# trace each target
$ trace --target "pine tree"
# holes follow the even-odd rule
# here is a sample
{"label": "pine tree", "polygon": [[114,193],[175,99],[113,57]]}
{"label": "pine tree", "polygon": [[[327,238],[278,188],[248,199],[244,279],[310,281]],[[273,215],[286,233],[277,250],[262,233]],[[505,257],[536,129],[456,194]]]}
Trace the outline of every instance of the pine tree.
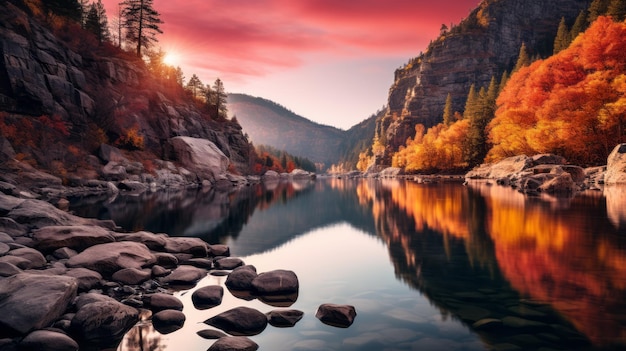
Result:
{"label": "pine tree", "polygon": [[463,114],[463,118],[466,119],[471,119],[476,113],[478,109],[477,103],[478,104],[476,93],[475,86],[473,83],[470,87],[470,88],[466,102],[465,107]]}
{"label": "pine tree", "polygon": [[199,78],[196,74],[193,74],[188,83],[187,84],[186,89],[191,92],[191,94],[193,98],[197,98],[204,88],[203,84]]}
{"label": "pine tree", "polygon": [[593,0],[589,7],[588,23],[590,24],[594,22],[598,17],[607,13],[611,0]]}
{"label": "pine tree", "polygon": [[498,85],[498,94],[503,90],[507,83],[509,78],[509,75],[507,71],[505,71],[502,75],[500,81]]}
{"label": "pine tree", "polygon": [[97,0],[99,1],[92,3],[88,10],[85,22],[85,29],[95,35],[99,42],[110,41],[111,37],[108,25],[108,19],[107,21],[106,11],[103,4],[101,0]]}
{"label": "pine tree", "polygon": [[571,42],[570,35],[569,31],[565,22],[565,18],[563,16],[560,21],[554,43],[553,53],[556,54],[561,51],[567,48]]}
{"label": "pine tree", "polygon": [[572,41],[581,33],[585,31],[587,22],[587,11],[583,10],[582,10],[577,17],[570,31],[570,40]]}
{"label": "pine tree", "polygon": [[160,15],[153,7],[153,0],[125,0],[122,2],[123,8],[121,15],[123,19],[123,26],[126,31],[126,40],[132,44],[136,44],[136,56],[142,57],[142,49],[149,49],[157,40],[155,35],[163,33],[159,26],[163,23],[160,19]]}
{"label": "pine tree", "polygon": [[52,14],[59,16],[68,18],[76,22],[81,22],[82,18],[82,11],[81,4],[76,0],[48,0],[42,1],[45,10],[48,16]]}
{"label": "pine tree", "polygon": [[214,106],[216,117],[221,118],[227,118],[227,95],[223,83],[221,79],[217,78],[214,83],[213,87],[214,93]]}
{"label": "pine tree", "polygon": [[513,70],[514,73],[523,67],[530,65],[531,61],[525,43],[522,43],[519,53],[517,62]]}
{"label": "pine tree", "polygon": [[612,17],[614,21],[620,22],[623,21],[626,16],[626,1],[624,0],[611,0],[611,1],[607,9],[607,15]]}
{"label": "pine tree", "polygon": [[452,94],[448,93],[445,104],[443,112],[443,121],[444,125],[449,126],[453,121],[452,100],[451,95]]}

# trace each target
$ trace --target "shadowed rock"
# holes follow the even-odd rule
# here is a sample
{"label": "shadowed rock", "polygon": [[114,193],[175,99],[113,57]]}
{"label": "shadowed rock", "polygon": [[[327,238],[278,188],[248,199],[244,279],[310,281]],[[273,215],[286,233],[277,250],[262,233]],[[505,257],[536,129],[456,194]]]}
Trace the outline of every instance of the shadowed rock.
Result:
{"label": "shadowed rock", "polygon": [[160,279],[163,284],[177,285],[194,285],[201,279],[205,277],[207,273],[206,270],[186,265],[182,265],[177,268],[170,274]]}
{"label": "shadowed rock", "polygon": [[47,263],[47,261],[43,255],[38,251],[34,249],[30,248],[20,248],[13,250],[9,251],[8,254],[10,256],[18,257],[27,261],[28,263],[22,266],[17,266],[23,269],[27,269],[40,268],[44,267]]}
{"label": "shadowed rock", "polygon": [[115,241],[113,234],[108,230],[102,227],[78,225],[79,226],[49,226],[33,231],[33,237],[35,244],[35,248],[43,252],[51,252],[60,248],[67,247],[77,251],[81,251],[89,247],[99,244],[109,243]]}
{"label": "shadowed rock", "polygon": [[262,295],[285,295],[297,293],[299,288],[299,284],[297,276],[293,271],[285,270],[276,270],[259,274],[252,282],[253,291],[257,294]]}
{"label": "shadowed rock", "polygon": [[248,338],[244,336],[236,336],[234,337],[223,337],[217,340],[207,351],[235,351],[233,350],[242,351],[257,351],[259,346],[255,342]]}
{"label": "shadowed rock", "polygon": [[158,312],[164,310],[174,310],[183,311],[183,303],[176,297],[172,295],[164,293],[155,293],[153,294],[149,294],[144,296],[143,301],[147,307],[154,312]]}
{"label": "shadowed rock", "polygon": [[79,349],[78,343],[67,335],[62,333],[48,330],[36,330],[27,335],[19,344],[19,349],[23,351],[75,351]]}
{"label": "shadowed rock", "polygon": [[65,313],[67,308],[76,295],[78,285],[75,279],[71,277],[42,275],[20,273],[0,281],[0,333],[14,334],[13,333],[25,334],[33,330],[45,327]]}
{"label": "shadowed rock", "polygon": [[222,258],[215,261],[215,267],[219,269],[230,270],[231,270],[244,265],[244,261],[239,258],[233,257],[224,257],[226,258]]}
{"label": "shadowed rock", "polygon": [[350,326],[353,322],[356,316],[356,312],[354,306],[349,305],[327,304],[321,304],[316,313],[316,317],[325,324],[337,327],[346,328]]}
{"label": "shadowed rock", "polygon": [[220,329],[231,335],[246,336],[256,335],[262,332],[266,327],[268,322],[266,315],[257,310],[248,307],[240,306],[217,315],[203,322],[207,324]]}
{"label": "shadowed rock", "polygon": [[218,339],[223,337],[227,337],[228,335],[220,331],[211,329],[205,329],[197,332],[196,334],[201,337],[205,339]]}
{"label": "shadowed rock", "polygon": [[140,269],[130,267],[132,268],[125,268],[113,273],[111,279],[120,283],[130,285],[137,285],[151,278],[151,269]]}
{"label": "shadowed rock", "polygon": [[221,304],[223,296],[224,291],[222,287],[217,285],[213,285],[211,286],[207,286],[200,288],[193,292],[192,297],[192,301],[196,309],[206,309],[214,307]]}
{"label": "shadowed rock", "polygon": [[94,297],[92,302],[86,300],[79,304],[77,303],[78,310],[71,321],[70,329],[72,334],[76,336],[78,340],[98,345],[107,346],[116,344],[123,336],[139,319],[139,313],[137,309],[123,304],[112,298],[104,296]]}
{"label": "shadowed rock", "polygon": [[234,290],[248,290],[252,289],[252,282],[258,275],[256,269],[253,265],[247,265],[238,267],[231,272],[228,276],[226,280],[225,284],[229,289]]}
{"label": "shadowed rock", "polygon": [[97,271],[105,276],[109,276],[115,272],[125,268],[140,268],[147,265],[153,264],[157,261],[155,257],[144,244],[132,242],[117,242],[111,243],[96,245],[89,248],[68,260],[67,267],[82,267]]}
{"label": "shadowed rock", "polygon": [[152,320],[153,326],[159,333],[164,334],[168,334],[182,328],[185,322],[186,318],[182,312],[177,310],[167,309],[168,310],[163,310],[156,313],[152,316]]}
{"label": "shadowed rock", "polygon": [[68,276],[76,278],[78,283],[78,287],[79,291],[87,291],[99,285],[102,280],[102,275],[95,271],[84,268],[75,268],[68,270],[65,274]]}
{"label": "shadowed rock", "polygon": [[275,327],[293,327],[297,322],[301,320],[304,314],[302,311],[296,310],[274,310],[267,313],[268,320],[269,324]]}

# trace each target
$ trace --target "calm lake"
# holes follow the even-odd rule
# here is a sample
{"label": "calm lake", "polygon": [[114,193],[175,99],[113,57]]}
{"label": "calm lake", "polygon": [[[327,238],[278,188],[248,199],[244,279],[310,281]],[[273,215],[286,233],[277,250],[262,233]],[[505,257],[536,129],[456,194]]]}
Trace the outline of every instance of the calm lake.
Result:
{"label": "calm lake", "polygon": [[[251,186],[229,193],[197,190],[184,192],[147,194],[140,197],[121,197],[112,202],[74,206],[73,210],[79,215],[111,219],[127,230],[141,230],[202,238],[208,242],[229,244],[232,254],[263,272],[276,269],[294,270],[301,284],[297,300],[289,308],[304,311],[304,317],[292,328],[267,327],[261,334],[249,337],[266,350],[626,350],[626,188],[582,193],[573,198],[527,197],[509,188],[476,184],[466,186],[456,183],[420,184],[411,181],[363,179],[331,179],[293,183],[285,182]],[[212,328],[201,322],[232,307],[247,306],[266,312],[287,307],[274,307],[256,299],[249,301],[233,296],[226,287],[222,305],[206,310],[195,310],[190,293],[204,285],[224,284],[226,277],[208,275],[196,288],[175,293],[185,304],[186,326],[175,332],[163,336],[144,323],[131,331],[118,347],[119,351],[152,350],[206,350],[214,341],[201,338],[195,332]],[[323,303],[351,304],[357,309],[356,321],[348,328],[331,327],[314,318],[318,306]]]}

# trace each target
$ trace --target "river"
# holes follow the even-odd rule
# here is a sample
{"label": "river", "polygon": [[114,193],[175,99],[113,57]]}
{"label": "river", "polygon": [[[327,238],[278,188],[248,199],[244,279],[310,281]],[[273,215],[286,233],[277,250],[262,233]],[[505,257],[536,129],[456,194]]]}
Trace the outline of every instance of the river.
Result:
{"label": "river", "polygon": [[[197,190],[183,192],[147,194],[139,197],[122,197],[106,203],[74,205],[73,210],[79,215],[113,220],[127,230],[145,230],[179,236],[198,236],[210,243],[229,244],[232,254],[255,266],[258,272],[280,269],[290,269],[298,275],[300,287],[297,299],[289,308],[304,311],[304,317],[292,328],[267,327],[262,333],[250,337],[264,350],[609,350],[626,349],[626,188],[583,192],[572,198],[528,197],[512,189],[478,183],[465,186],[458,183],[419,184],[412,181],[388,179],[329,179],[293,183],[287,182],[251,186],[227,193]],[[201,322],[235,306],[248,306],[264,312],[282,308],[255,299],[250,301],[235,297],[226,288],[222,305],[206,310],[196,310],[191,301],[191,292],[204,285],[224,285],[225,277],[209,275],[191,290],[175,293],[185,304],[186,326],[175,332],[161,336],[146,322],[130,331],[117,350],[206,350],[213,342],[195,334],[199,330],[212,328]],[[336,328],[315,319],[316,308],[323,303],[351,304],[356,307],[357,317],[349,328]]]}

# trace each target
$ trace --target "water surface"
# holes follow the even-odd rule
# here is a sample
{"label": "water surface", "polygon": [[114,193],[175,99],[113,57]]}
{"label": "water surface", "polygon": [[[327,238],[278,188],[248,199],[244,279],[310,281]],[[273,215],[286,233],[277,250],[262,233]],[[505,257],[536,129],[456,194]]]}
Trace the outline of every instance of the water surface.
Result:
{"label": "water surface", "polygon": [[[292,328],[267,327],[261,334],[250,337],[264,350],[615,350],[626,348],[626,191],[615,187],[602,192],[587,192],[572,198],[528,197],[508,188],[478,184],[422,184],[398,180],[357,180],[321,179],[314,182],[259,185],[228,193],[195,191],[170,194],[157,193],[138,198],[122,198],[99,207],[98,213],[85,212],[98,206],[74,207],[76,213],[109,218],[128,229],[200,237],[211,243],[229,244],[232,253],[263,272],[275,269],[292,269],[300,279],[298,300],[289,307],[305,312],[304,318]],[[196,336],[196,331],[211,328],[201,322],[234,306],[249,306],[265,312],[281,308],[257,300],[243,301],[226,291],[222,305],[208,310],[196,310],[190,300],[192,290],[176,293],[184,301],[187,320],[183,329],[163,336],[144,324],[142,331],[132,330],[118,350],[206,350],[213,342]],[[353,325],[346,329],[327,326],[315,318],[315,311],[321,303],[354,304],[358,313]],[[224,283],[225,277],[208,276],[195,287]]]}

